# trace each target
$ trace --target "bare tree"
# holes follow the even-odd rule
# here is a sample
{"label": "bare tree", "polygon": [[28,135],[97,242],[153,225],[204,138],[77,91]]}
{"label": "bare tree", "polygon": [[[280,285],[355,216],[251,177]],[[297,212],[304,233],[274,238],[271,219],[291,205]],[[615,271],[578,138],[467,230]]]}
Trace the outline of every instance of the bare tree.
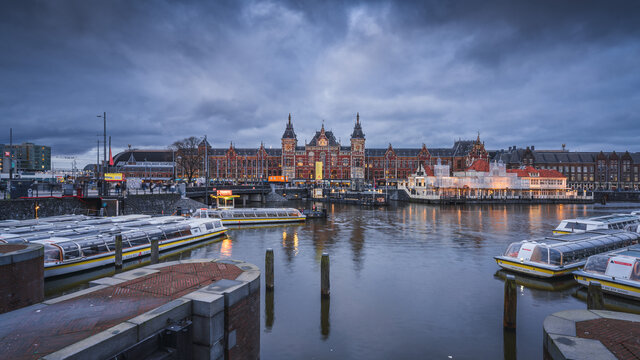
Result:
{"label": "bare tree", "polygon": [[169,148],[176,152],[176,156],[175,160],[178,167],[188,179],[188,183],[192,181],[201,166],[203,159],[203,154],[200,153],[198,148],[200,143],[200,139],[194,136],[174,142]]}

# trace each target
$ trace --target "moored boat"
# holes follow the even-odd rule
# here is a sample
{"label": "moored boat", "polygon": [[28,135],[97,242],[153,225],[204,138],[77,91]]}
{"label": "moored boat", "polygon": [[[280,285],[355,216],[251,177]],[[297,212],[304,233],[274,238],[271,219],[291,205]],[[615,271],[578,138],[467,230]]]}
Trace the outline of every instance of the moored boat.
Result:
{"label": "moored boat", "polygon": [[[45,278],[62,275],[94,268],[115,263],[115,234],[98,234],[75,238],[53,237],[47,239],[32,241],[44,245],[44,262]],[[227,230],[219,219],[190,219],[179,222],[160,223],[152,226],[147,226],[134,229],[123,229],[118,233],[122,235],[123,247],[123,260],[133,259],[150,254],[151,241],[158,240],[160,252],[167,250],[220,236],[224,234]]]}
{"label": "moored boat", "polygon": [[618,214],[584,218],[568,219],[562,220],[560,224],[554,229],[553,234],[558,235],[576,233],[583,233],[587,231],[591,231],[609,229],[624,229],[629,226],[640,224],[640,212],[633,212],[629,214]]}
{"label": "moored boat", "polygon": [[549,278],[567,275],[583,266],[589,256],[604,253],[637,244],[640,239],[640,234],[622,230],[602,230],[575,234],[549,237],[516,242],[509,245],[503,255],[494,257],[498,265],[505,269],[539,277]]}
{"label": "moored boat", "polygon": [[608,293],[636,299],[640,299],[640,245],[635,245],[624,249],[606,254],[596,255],[589,257],[583,269],[578,271],[574,272],[574,277],[577,282],[584,286],[588,286],[590,282],[596,282],[600,283],[603,291]]}
{"label": "moored boat", "polygon": [[214,218],[221,219],[222,223],[226,225],[261,224],[292,222],[301,222],[306,220],[306,216],[296,209],[292,208],[234,208],[212,209],[203,208],[196,210],[192,217],[201,218]]}

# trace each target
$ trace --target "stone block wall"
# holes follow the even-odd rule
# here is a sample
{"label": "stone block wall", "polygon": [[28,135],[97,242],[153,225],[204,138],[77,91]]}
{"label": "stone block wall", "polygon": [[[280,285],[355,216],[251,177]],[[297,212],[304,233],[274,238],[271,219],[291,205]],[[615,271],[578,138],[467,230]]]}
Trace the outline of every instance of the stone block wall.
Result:
{"label": "stone block wall", "polygon": [[39,244],[20,245],[0,244],[0,313],[3,313],[41,302],[44,298],[44,247]]}

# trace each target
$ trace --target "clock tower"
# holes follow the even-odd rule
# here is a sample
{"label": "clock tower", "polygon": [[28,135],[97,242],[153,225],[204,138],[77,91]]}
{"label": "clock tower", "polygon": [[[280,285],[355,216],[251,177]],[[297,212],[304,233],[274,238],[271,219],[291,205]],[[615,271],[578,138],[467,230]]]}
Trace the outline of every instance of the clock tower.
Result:
{"label": "clock tower", "polygon": [[365,175],[365,136],[362,129],[359,119],[359,113],[357,113],[355,126],[351,136],[351,162],[350,160],[351,168],[351,179],[364,179]]}
{"label": "clock tower", "polygon": [[281,161],[282,167],[282,175],[286,177],[290,182],[295,176],[295,154],[297,143],[297,139],[292,123],[291,118],[291,114],[289,114],[288,121],[286,128],[281,140],[282,144],[282,157]]}

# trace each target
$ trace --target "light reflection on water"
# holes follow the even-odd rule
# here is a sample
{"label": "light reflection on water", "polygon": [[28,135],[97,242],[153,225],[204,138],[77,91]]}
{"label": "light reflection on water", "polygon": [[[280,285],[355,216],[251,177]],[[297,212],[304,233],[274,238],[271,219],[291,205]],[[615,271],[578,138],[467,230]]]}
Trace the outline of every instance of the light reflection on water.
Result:
{"label": "light reflection on water", "polygon": [[[376,209],[330,203],[328,220],[310,220],[305,223],[264,227],[234,228],[223,241],[210,243],[165,258],[165,260],[230,257],[250,262],[263,268],[265,250],[273,247],[275,258],[275,291],[262,294],[262,318],[261,357],[265,359],[315,358],[320,359],[407,359],[420,358],[489,359],[503,358],[538,359],[542,357],[542,322],[547,315],[561,310],[586,308],[584,300],[574,295],[578,287],[569,278],[551,282],[518,276],[518,329],[515,337],[502,331],[503,274],[493,260],[510,242],[551,234],[552,229],[564,218],[596,214],[588,205],[532,205],[439,207],[415,204]],[[331,261],[331,300],[320,300],[320,259],[323,252],[329,253]]]}

